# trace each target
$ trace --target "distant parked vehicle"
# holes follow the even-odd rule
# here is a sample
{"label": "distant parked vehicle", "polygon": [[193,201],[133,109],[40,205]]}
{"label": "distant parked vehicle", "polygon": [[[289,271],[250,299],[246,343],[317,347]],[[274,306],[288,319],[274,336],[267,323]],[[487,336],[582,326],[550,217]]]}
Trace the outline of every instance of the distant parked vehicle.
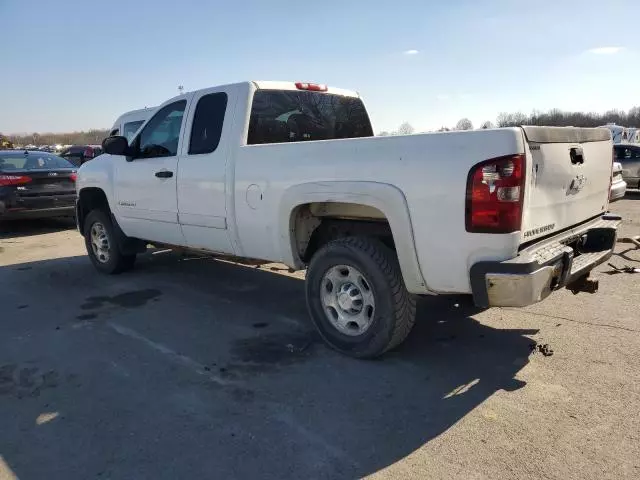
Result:
{"label": "distant parked vehicle", "polygon": [[623,143],[614,145],[614,161],[619,162],[622,166],[622,176],[629,188],[640,188],[640,144]]}
{"label": "distant parked vehicle", "polygon": [[64,158],[77,167],[101,154],[102,152],[102,147],[95,145],[75,145],[64,149],[59,155],[60,157]]}
{"label": "distant parked vehicle", "polygon": [[157,107],[150,107],[152,108],[147,108],[130,111],[123,114],[117,119],[112,128],[109,135],[114,136],[118,135],[126,137],[130,141],[141,126],[155,111]]}
{"label": "distant parked vehicle", "polygon": [[626,192],[627,184],[623,178],[622,171],[623,173],[622,165],[618,162],[614,162],[613,167],[613,173],[611,189],[610,194],[610,201],[618,200],[624,197]]}
{"label": "distant parked vehicle", "polygon": [[65,216],[73,216],[76,196],[75,186],[76,176],[76,168],[66,160],[50,153],[34,151],[5,150],[0,152],[0,220],[20,218],[35,218]]}

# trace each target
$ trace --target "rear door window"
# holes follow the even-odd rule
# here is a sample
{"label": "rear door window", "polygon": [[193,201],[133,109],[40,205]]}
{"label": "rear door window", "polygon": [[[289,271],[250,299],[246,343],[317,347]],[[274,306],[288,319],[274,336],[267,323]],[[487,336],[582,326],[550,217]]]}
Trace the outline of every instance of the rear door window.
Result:
{"label": "rear door window", "polygon": [[261,144],[366,137],[373,136],[373,130],[364,105],[359,98],[315,92],[302,91],[257,90],[254,95],[251,112],[247,144]]}
{"label": "rear door window", "polygon": [[205,95],[199,100],[196,107],[191,134],[189,150],[188,154],[203,154],[215,151],[220,141],[227,103],[227,94],[223,92]]}

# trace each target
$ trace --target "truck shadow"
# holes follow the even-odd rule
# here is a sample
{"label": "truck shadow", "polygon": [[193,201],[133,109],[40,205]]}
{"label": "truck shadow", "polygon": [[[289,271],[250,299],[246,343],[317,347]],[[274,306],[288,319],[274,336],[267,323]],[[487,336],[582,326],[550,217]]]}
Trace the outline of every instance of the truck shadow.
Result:
{"label": "truck shadow", "polygon": [[[67,479],[82,471],[82,479],[104,471],[103,445],[118,443],[117,454],[127,457],[119,466],[113,463],[110,476],[164,478],[217,477],[232,471],[235,478],[350,478],[367,476],[400,461],[452,427],[499,390],[511,392],[527,385],[515,377],[528,362],[536,329],[506,328],[492,328],[472,318],[479,312],[465,298],[439,297],[420,299],[416,326],[404,346],[375,362],[349,359],[327,349],[314,334],[306,313],[303,282],[298,278],[206,259],[185,262],[174,255],[146,255],[136,270],[126,276],[142,289],[153,284],[155,278],[165,285],[189,285],[199,292],[215,296],[257,314],[233,319],[247,327],[244,338],[232,340],[227,358],[219,367],[243,387],[188,387],[201,400],[207,415],[200,422],[185,421],[184,412],[168,409],[164,391],[142,389],[131,382],[117,398],[106,390],[111,382],[86,381],[93,389],[76,390],[61,383],[64,394],[47,401],[48,390],[41,393],[42,402],[51,402],[49,409],[64,411],[71,417],[75,409],[92,412],[91,424],[84,429],[59,421],[28,428],[16,421],[0,431],[0,444],[13,446],[0,454],[17,476],[27,478],[35,472],[57,471]],[[56,287],[62,292],[82,278],[94,274],[86,258],[47,260],[30,264],[46,280],[48,271],[66,271],[57,277]],[[116,402],[108,408],[116,412],[138,409],[127,417],[127,436],[108,428],[103,396]],[[273,336],[266,329],[254,328],[258,320],[268,322],[277,315],[292,320],[292,333]],[[73,468],[42,452],[52,445],[75,458]],[[5,413],[15,416],[25,411],[17,399],[0,396]],[[230,430],[252,432],[253,442],[238,443],[230,437]],[[212,322],[210,318],[191,316],[185,311],[185,328]],[[294,352],[287,343],[302,335],[309,343]],[[38,352],[42,362],[57,363],[45,347]],[[116,286],[123,278],[102,277],[105,285]],[[197,352],[181,351],[182,355],[207,363]],[[163,389],[172,389],[174,380],[167,372]],[[209,325],[210,337],[224,335],[224,331]],[[88,369],[78,376],[105,373]],[[0,363],[20,363],[3,357]],[[140,442],[141,438],[154,438],[154,442]],[[167,457],[172,458],[170,470],[166,468]],[[247,344],[254,355],[246,356]],[[91,410],[93,402],[103,407]]]}

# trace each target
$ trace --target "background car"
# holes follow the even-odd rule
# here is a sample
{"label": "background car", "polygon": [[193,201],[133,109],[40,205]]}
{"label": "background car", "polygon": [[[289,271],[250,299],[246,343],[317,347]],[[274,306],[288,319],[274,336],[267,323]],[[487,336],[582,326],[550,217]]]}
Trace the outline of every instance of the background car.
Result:
{"label": "background car", "polygon": [[640,188],[640,144],[624,143],[614,145],[614,161],[622,164],[622,176],[624,180],[629,188]]}
{"label": "background car", "polygon": [[6,150],[0,152],[0,220],[19,218],[37,218],[63,216],[73,216],[75,211],[76,188],[75,190],[76,169],[71,163],[60,157],[46,152],[30,151]]}
{"label": "background car", "polygon": [[60,152],[59,156],[67,160],[75,166],[77,167],[101,154],[102,150],[100,146],[94,145],[73,145],[64,149]]}
{"label": "background car", "polygon": [[614,162],[613,167],[613,173],[611,189],[610,194],[610,201],[614,201],[623,198],[626,192],[627,184],[624,180],[622,174],[623,169],[619,162]]}

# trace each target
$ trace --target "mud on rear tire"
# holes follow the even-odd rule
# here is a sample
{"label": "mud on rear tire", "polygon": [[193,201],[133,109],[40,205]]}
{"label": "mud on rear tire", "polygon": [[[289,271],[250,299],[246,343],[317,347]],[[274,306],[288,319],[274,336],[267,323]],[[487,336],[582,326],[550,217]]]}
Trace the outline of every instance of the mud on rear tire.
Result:
{"label": "mud on rear tire", "polygon": [[[416,298],[406,290],[395,253],[377,239],[364,237],[347,237],[332,241],[323,247],[313,256],[307,272],[306,281],[306,295],[308,308],[313,322],[326,343],[341,353],[358,358],[371,358],[376,357],[401,344],[406,338],[414,325],[416,310]],[[323,282],[332,282],[327,280],[330,270],[337,266],[348,266],[361,273],[365,280],[365,288],[370,287],[376,305],[367,328],[360,334],[344,334],[335,324],[335,315],[322,299],[328,288]],[[334,321],[330,320],[333,313]]]}
{"label": "mud on rear tire", "polygon": [[[134,265],[136,259],[136,255],[124,255],[120,251],[110,216],[105,212],[101,210],[93,210],[85,217],[84,233],[85,244],[89,258],[95,267],[100,271],[107,274],[117,274],[131,269]],[[97,253],[92,244],[92,233],[94,228],[98,229],[102,228],[104,234],[104,238],[108,247],[105,252],[101,255]]]}

